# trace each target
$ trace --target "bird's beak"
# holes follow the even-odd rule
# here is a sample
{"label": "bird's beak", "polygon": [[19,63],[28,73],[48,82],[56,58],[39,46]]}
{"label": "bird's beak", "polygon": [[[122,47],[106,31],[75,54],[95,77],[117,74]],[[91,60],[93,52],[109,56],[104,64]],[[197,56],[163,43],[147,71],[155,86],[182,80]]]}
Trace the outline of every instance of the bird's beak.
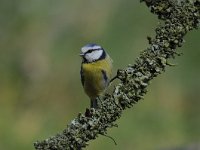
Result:
{"label": "bird's beak", "polygon": [[84,56],[84,53],[80,53],[79,56],[82,56],[80,57]]}

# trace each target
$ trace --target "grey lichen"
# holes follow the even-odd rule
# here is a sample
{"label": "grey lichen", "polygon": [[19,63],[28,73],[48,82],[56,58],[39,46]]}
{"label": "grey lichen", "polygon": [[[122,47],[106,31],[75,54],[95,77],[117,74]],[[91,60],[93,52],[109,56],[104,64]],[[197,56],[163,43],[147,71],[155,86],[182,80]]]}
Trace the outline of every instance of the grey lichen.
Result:
{"label": "grey lichen", "polygon": [[106,93],[105,95],[101,97],[99,101],[100,109],[86,109],[85,114],[78,114],[78,116],[67,125],[66,129],[61,133],[39,142],[39,141],[34,143],[35,149],[40,150],[66,150],[81,149],[87,146],[89,141],[98,137],[98,135],[106,135],[107,129],[113,127],[117,126],[114,122],[120,118],[124,109],[132,107],[135,104],[146,94],[149,83],[153,78],[165,71],[166,66],[171,66],[167,59],[174,58],[178,55],[181,55],[175,50],[179,47],[181,47],[184,41],[183,38],[188,31],[199,28],[200,21],[200,0],[195,0],[191,1],[187,0],[182,1],[164,0],[143,0],[149,8],[151,12],[157,15],[162,22],[155,30],[156,34],[155,38],[148,37],[148,39],[150,46],[141,53],[134,65],[129,65],[125,70],[118,70],[117,77],[121,82],[117,85],[111,94]]}

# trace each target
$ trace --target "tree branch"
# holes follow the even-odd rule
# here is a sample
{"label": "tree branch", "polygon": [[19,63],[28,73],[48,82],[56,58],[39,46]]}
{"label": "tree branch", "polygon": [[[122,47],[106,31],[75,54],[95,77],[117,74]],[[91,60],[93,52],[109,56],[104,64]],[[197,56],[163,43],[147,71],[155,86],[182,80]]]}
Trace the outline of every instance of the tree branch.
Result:
{"label": "tree branch", "polygon": [[176,51],[177,48],[182,46],[184,37],[188,31],[198,28],[200,23],[200,0],[193,0],[192,2],[188,0],[181,1],[165,0],[140,0],[145,2],[150,9],[152,13],[156,14],[162,22],[155,30],[156,34],[155,38],[148,37],[148,39],[150,46],[141,53],[134,65],[129,65],[125,70],[118,70],[117,77],[121,81],[115,88],[111,94],[106,93],[100,100],[100,109],[86,109],[85,114],[80,114],[73,120],[67,126],[62,133],[58,134],[40,142],[38,141],[34,143],[35,149],[38,150],[64,150],[81,149],[87,146],[89,141],[95,139],[100,135],[106,135],[107,129],[116,126],[115,121],[120,118],[124,109],[131,107],[144,97],[147,91],[147,87],[153,78],[165,71],[166,66],[171,66],[167,59],[174,58],[179,55]]}

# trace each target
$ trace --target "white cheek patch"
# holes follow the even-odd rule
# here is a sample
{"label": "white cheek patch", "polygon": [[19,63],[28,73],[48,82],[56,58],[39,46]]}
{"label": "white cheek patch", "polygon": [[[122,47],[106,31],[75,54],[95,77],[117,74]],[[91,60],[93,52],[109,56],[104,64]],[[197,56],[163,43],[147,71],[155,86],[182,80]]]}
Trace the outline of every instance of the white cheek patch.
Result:
{"label": "white cheek patch", "polygon": [[99,59],[102,55],[103,54],[103,50],[97,50],[90,53],[87,53],[85,56],[85,58],[89,61],[87,62],[92,62]]}

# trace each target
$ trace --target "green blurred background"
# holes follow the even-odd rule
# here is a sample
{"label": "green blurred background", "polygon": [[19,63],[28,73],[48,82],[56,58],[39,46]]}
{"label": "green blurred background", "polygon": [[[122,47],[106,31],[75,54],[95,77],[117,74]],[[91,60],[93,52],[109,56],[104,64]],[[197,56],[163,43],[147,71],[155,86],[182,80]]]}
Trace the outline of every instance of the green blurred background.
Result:
{"label": "green blurred background", "polygon": [[[79,73],[81,60],[78,55],[81,47],[87,43],[97,43],[103,46],[113,58],[114,62],[114,74],[118,68],[123,68],[134,61],[141,51],[148,46],[146,36],[154,36],[154,29],[158,23],[157,17],[150,12],[143,2],[141,5],[138,1],[130,0],[121,1],[119,0],[77,0],[73,1],[67,0],[13,0],[9,1],[3,0],[0,3],[0,150],[29,150],[33,149],[33,142],[44,139],[50,136],[62,131],[70,121],[76,116],[78,112],[84,112],[85,108],[89,106],[89,102],[88,98],[84,93],[80,81],[80,77]],[[175,147],[187,145],[200,142],[200,100],[200,41],[200,30],[191,32],[185,37],[186,41],[183,47],[178,50],[185,54],[171,62],[178,64],[176,67],[168,67],[165,73],[156,78],[149,87],[149,91],[145,97],[144,101],[140,101],[133,109],[126,110],[121,119],[117,121],[119,128],[109,129],[108,135],[112,136],[118,144],[116,147],[110,139],[100,136],[96,141],[91,141],[86,149],[91,150],[113,149],[114,150],[159,150],[165,148]]]}

